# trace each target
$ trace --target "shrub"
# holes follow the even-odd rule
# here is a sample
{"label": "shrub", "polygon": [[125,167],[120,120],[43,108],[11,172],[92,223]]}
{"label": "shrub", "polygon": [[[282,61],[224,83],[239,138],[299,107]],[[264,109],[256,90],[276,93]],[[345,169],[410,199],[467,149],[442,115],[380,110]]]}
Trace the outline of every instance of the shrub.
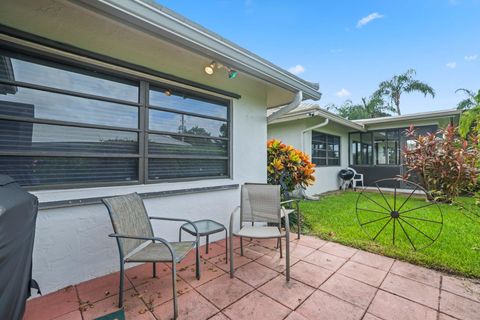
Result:
{"label": "shrub", "polygon": [[279,140],[272,139],[267,142],[267,180],[269,184],[278,184],[282,185],[282,191],[292,192],[297,186],[306,187],[313,184],[316,178],[313,176],[315,164],[311,163],[307,155],[289,145],[284,144]]}
{"label": "shrub", "polygon": [[479,173],[477,165],[479,160],[478,143],[477,138],[471,137],[467,139],[460,137],[455,126],[449,125],[444,129],[440,129],[435,133],[430,133],[424,136],[417,136],[413,126],[406,130],[406,134],[409,140],[413,140],[415,144],[408,144],[404,149],[404,163],[407,168],[407,178],[413,175],[418,177],[422,185],[429,193],[431,197],[437,200],[447,202],[451,202],[458,196],[461,191],[471,187],[476,183]]}

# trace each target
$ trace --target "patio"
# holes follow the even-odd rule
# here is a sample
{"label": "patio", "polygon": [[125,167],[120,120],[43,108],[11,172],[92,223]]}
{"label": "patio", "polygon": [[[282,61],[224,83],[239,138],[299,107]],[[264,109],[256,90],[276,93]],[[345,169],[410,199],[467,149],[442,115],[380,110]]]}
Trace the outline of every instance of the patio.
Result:
{"label": "patio", "polygon": [[[235,261],[235,279],[230,279],[225,261],[225,241],[218,241],[211,244],[208,256],[202,246],[202,276],[200,280],[195,280],[194,255],[188,256],[178,267],[179,319],[233,319],[286,319],[290,320],[343,319],[389,320],[394,319],[478,319],[480,307],[480,284],[470,280],[461,279],[385,257],[308,236],[302,236],[300,240],[291,240],[291,281],[287,284],[283,275],[284,261],[275,250],[275,241],[267,240],[247,242],[244,258],[237,254]],[[68,287],[43,297],[29,300],[24,320],[56,319],[61,320],[93,319],[117,310],[118,272],[106,276]],[[158,278],[151,278],[151,264],[137,266],[126,270],[125,314],[127,319],[170,319],[172,314],[170,271],[168,265],[158,265]],[[239,241],[235,241],[236,250],[239,254]]]}

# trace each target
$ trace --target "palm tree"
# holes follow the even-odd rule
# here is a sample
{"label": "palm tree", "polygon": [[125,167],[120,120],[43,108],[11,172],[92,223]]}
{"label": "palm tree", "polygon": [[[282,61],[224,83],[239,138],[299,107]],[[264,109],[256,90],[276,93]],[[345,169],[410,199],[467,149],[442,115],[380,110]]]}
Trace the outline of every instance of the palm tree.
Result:
{"label": "palm tree", "polygon": [[434,89],[427,84],[423,82],[413,79],[417,72],[413,69],[408,69],[405,73],[398,75],[393,76],[393,78],[389,80],[380,83],[378,88],[374,95],[376,96],[389,98],[391,102],[395,107],[398,115],[401,115],[400,106],[400,100],[401,96],[404,92],[408,93],[416,91],[421,93],[425,95],[423,96],[431,95],[433,99],[435,97],[435,93]]}
{"label": "palm tree", "polygon": [[480,88],[476,94],[472,91],[465,89],[461,88],[456,90],[455,92],[461,91],[467,94],[469,97],[461,101],[457,105],[457,109],[464,110],[460,118],[459,125],[459,132],[463,137],[467,137],[470,133],[476,135],[480,135]]}
{"label": "palm tree", "polygon": [[347,100],[342,106],[338,107],[334,107],[339,115],[350,120],[363,119],[381,117],[390,116],[391,114],[387,112],[393,112],[396,110],[391,107],[385,104],[382,98],[378,96],[373,96],[368,99],[364,97],[360,104],[353,104],[352,100]]}

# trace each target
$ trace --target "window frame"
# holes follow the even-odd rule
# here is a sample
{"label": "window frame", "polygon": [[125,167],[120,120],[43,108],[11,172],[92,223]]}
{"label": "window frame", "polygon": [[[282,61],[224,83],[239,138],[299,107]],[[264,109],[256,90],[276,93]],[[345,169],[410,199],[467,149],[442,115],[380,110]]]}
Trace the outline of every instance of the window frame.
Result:
{"label": "window frame", "polygon": [[[320,131],[316,131],[312,130],[311,139],[311,157],[312,163],[313,163],[318,167],[340,167],[341,165],[341,157],[342,159],[341,150],[341,136],[333,135],[334,134],[325,133]],[[325,136],[325,157],[314,157],[314,151],[313,147],[314,143],[313,144],[314,138],[314,133],[316,133],[321,134]],[[338,151],[339,155],[337,159],[337,157],[329,157],[328,154],[328,139],[329,137],[334,139],[338,139]],[[317,164],[314,160],[315,159],[325,159],[326,163],[325,165],[321,164]],[[329,164],[329,160],[338,160],[338,164]]]}
{"label": "window frame", "polygon": [[[0,84],[10,85],[82,98],[127,105],[138,109],[138,128],[132,128],[57,120],[4,115],[0,115],[0,120],[15,121],[44,124],[108,130],[117,130],[136,133],[138,137],[138,153],[134,154],[108,153],[85,153],[87,152],[57,154],[25,151],[13,151],[0,150],[0,156],[39,157],[62,157],[119,158],[137,158],[138,180],[122,181],[48,184],[24,186],[26,190],[44,190],[88,188],[114,186],[125,186],[171,182],[194,181],[214,179],[231,179],[233,172],[233,126],[232,115],[233,99],[216,96],[214,91],[210,94],[183,87],[162,82],[162,79],[157,80],[150,77],[135,76],[118,70],[113,70],[73,59],[58,58],[52,54],[36,51],[32,52],[20,49],[0,48],[0,55],[5,54],[14,58],[24,59],[30,62],[53,67],[62,67],[68,71],[76,71],[90,76],[136,85],[138,89],[138,98],[137,102],[106,97],[92,94],[12,80],[0,79]],[[153,180],[148,180],[148,158],[161,158],[156,155],[148,155],[148,134],[161,134],[176,135],[175,133],[150,130],[148,126],[149,122],[149,93],[150,87],[167,88],[177,93],[183,93],[193,98],[197,97],[205,101],[214,101],[225,106],[227,117],[221,120],[227,123],[228,129],[228,136],[211,138],[227,141],[227,156],[221,158],[227,162],[226,175],[214,176],[173,178]],[[220,119],[192,112],[174,111],[176,113],[220,120]],[[207,159],[218,159],[219,157],[200,156],[196,158]],[[200,138],[204,136],[197,135],[180,134],[180,135]],[[155,110],[161,110],[157,106],[151,106]],[[185,159],[193,158],[186,154]],[[173,111],[164,108],[168,113]],[[140,73],[143,71],[133,70]]]}

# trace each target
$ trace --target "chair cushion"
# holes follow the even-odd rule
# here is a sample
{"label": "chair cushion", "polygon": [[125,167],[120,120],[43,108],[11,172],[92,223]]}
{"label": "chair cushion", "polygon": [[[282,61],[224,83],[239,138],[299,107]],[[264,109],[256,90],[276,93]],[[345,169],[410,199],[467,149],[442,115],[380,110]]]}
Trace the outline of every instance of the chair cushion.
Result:
{"label": "chair cushion", "polygon": [[279,227],[267,226],[263,227],[257,226],[259,227],[251,226],[245,226],[240,229],[237,233],[234,233],[234,235],[243,237],[260,238],[269,238],[280,237],[284,236],[284,232],[280,232],[278,228]]}
{"label": "chair cushion", "polygon": [[[127,262],[171,262],[172,260],[170,252],[166,246],[162,243],[156,242],[154,243],[150,243],[146,246],[126,259],[124,260]],[[187,241],[181,242],[170,242],[171,246],[175,251],[175,258],[176,262],[180,262],[189,252],[189,251],[195,247],[195,242]]]}

